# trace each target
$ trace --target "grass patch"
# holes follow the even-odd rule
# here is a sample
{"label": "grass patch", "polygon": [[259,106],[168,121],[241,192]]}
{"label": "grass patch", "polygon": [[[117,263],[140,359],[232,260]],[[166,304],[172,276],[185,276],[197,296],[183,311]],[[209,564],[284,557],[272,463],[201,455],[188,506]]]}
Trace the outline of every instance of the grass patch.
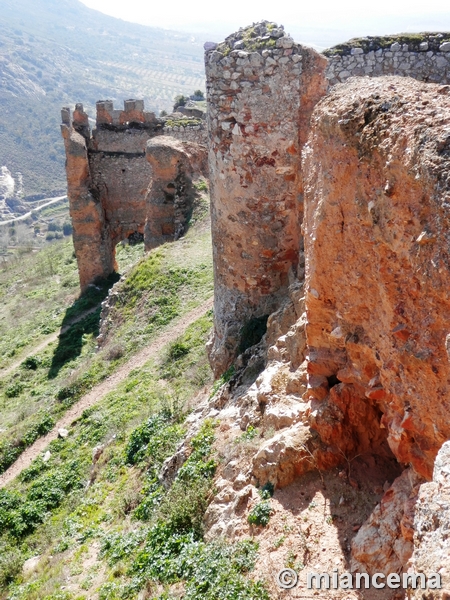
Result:
{"label": "grass patch", "polygon": [[[203,517],[211,495],[216,462],[214,451],[214,423],[207,421],[185,447],[184,454],[174,461],[165,461],[176,454],[187,430],[185,419],[191,404],[201,389],[213,382],[204,347],[212,325],[211,311],[189,327],[141,370],[131,372],[124,383],[88,410],[70,427],[69,437],[51,442],[49,461],[40,457],[0,494],[0,595],[10,600],[79,599],[95,593],[106,600],[136,598],[142,589],[152,598],[170,598],[172,584],[183,586],[186,599],[219,598],[224,600],[269,598],[262,583],[249,579],[258,548],[251,542],[233,545],[203,542]],[[0,433],[1,460],[4,468],[25,446],[52,427],[56,419],[86,391],[109,374],[177,317],[191,310],[212,295],[212,265],[209,229],[201,219],[185,238],[160,248],[131,266],[141,249],[120,248],[117,254],[130,264],[127,278],[116,285],[102,349],[95,352],[98,316],[95,312],[73,325],[60,339],[43,350],[25,353],[32,345],[30,339],[23,344],[24,355],[19,367],[0,381],[0,407],[6,431]],[[50,290],[48,308],[57,313],[57,327],[96,305],[103,290],[89,287],[89,297],[73,302],[73,295],[61,309],[56,308],[61,298]],[[28,288],[31,325],[24,316],[21,322],[25,331],[31,332],[35,317],[32,307],[47,302],[43,288],[37,284]],[[74,259],[66,253],[56,277],[70,279],[69,268],[76,277]],[[24,560],[40,555],[39,565],[31,575],[21,572]],[[91,548],[97,546],[102,550],[92,567],[84,566]],[[61,590],[70,576],[71,590]]]}
{"label": "grass patch", "polygon": [[[56,420],[84,394],[151,341],[160,331],[177,317],[193,309],[212,294],[212,262],[209,229],[204,226],[205,214],[203,220],[197,223],[186,237],[142,257],[143,246],[118,245],[117,252],[120,264],[128,273],[128,278],[116,284],[117,302],[111,309],[108,322],[104,327],[105,342],[100,352],[96,352],[100,308],[76,322],[86,311],[98,306],[117,276],[88,288],[87,292],[64,311],[55,308],[60,295],[49,299],[49,305],[58,317],[59,326],[67,327],[57,340],[44,349],[26,356],[12,373],[0,380],[0,410],[2,414],[2,428],[0,432],[0,473],[13,463],[26,447],[36,439],[33,435],[45,414]],[[174,348],[163,370],[175,380],[180,369],[190,369],[199,355],[190,349],[204,333],[196,331],[190,339],[181,340],[178,350]],[[51,248],[55,253],[52,267],[59,277],[69,269],[73,270],[77,282],[76,264],[67,244],[62,243],[59,248]],[[30,329],[34,326],[36,313],[33,308],[42,304],[43,287],[35,282],[27,322],[24,315],[23,326]],[[30,271],[36,271],[37,265],[48,258],[47,249],[34,256],[35,264],[30,263]],[[199,386],[209,379],[209,369],[205,364],[201,373],[197,373]],[[22,354],[35,343],[30,341],[22,349]],[[14,281],[17,273],[12,270],[7,272]],[[185,356],[174,356],[178,352],[184,352]],[[46,334],[53,328],[45,328]]]}
{"label": "grass patch", "polygon": [[[212,479],[216,466],[213,448],[215,433],[214,422],[206,421],[187,446],[184,459],[163,486],[160,478],[161,466],[175,453],[186,432],[184,407],[205,383],[205,371],[208,367],[205,344],[212,322],[210,312],[190,326],[177,341],[184,349],[180,356],[169,344],[158,361],[150,361],[139,373],[134,372],[114,391],[92,408],[88,409],[71,429],[69,438],[56,440],[50,444],[51,459],[45,463],[40,457],[3,493],[0,544],[0,581],[5,597],[16,600],[38,600],[57,597],[69,574],[78,591],[71,592],[67,598],[82,597],[86,587],[91,585],[96,575],[86,573],[82,565],[87,548],[98,542],[101,551],[96,563],[96,573],[101,572],[99,598],[110,599],[135,598],[144,587],[149,597],[162,599],[171,597],[170,586],[182,584],[188,599],[269,600],[263,584],[248,578],[257,556],[257,545],[251,542],[230,545],[203,542],[203,516],[212,492]],[[44,566],[32,575],[23,575],[20,568],[24,560],[39,553]],[[102,448],[97,459],[92,461],[94,448]],[[210,372],[206,383],[212,383]]]}

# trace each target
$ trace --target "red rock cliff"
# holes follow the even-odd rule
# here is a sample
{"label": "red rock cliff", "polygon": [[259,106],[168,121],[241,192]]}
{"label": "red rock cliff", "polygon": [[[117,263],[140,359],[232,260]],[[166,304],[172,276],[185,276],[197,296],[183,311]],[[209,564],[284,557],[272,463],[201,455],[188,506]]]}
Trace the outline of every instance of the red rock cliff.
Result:
{"label": "red rock cliff", "polygon": [[385,433],[390,447],[400,464],[411,464],[417,473],[430,480],[436,454],[444,441],[450,438],[449,402],[450,302],[448,291],[450,268],[449,244],[450,198],[450,87],[393,78],[354,79],[344,86],[336,86],[316,109],[304,163],[306,212],[304,226],[306,257],[306,293],[309,394],[313,399],[314,426],[330,444],[344,444],[348,453],[363,447],[381,448]]}

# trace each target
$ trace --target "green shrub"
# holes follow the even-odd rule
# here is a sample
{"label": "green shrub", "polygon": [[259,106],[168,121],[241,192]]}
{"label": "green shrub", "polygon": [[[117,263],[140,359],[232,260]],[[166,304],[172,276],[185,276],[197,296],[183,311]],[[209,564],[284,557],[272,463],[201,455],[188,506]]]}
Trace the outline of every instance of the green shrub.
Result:
{"label": "green shrub", "polygon": [[64,236],[68,236],[71,235],[73,230],[72,225],[70,222],[64,222],[63,225],[63,232]]}
{"label": "green shrub", "polygon": [[14,537],[21,538],[33,532],[39,524],[44,521],[49,511],[59,506],[70,491],[82,486],[79,461],[71,461],[63,468],[49,473],[45,473],[31,485],[25,498],[17,492],[11,492],[4,489],[0,490],[0,534],[7,531]]}
{"label": "green shrub", "polygon": [[20,481],[25,483],[37,478],[43,471],[49,468],[48,464],[43,461],[42,457],[38,457],[32,462],[30,466],[22,471],[19,476]]}
{"label": "green shrub", "polygon": [[171,360],[177,360],[188,354],[191,348],[186,344],[180,341],[176,341],[169,345],[168,356]]}
{"label": "green shrub", "polygon": [[20,365],[22,369],[29,370],[37,370],[40,364],[40,360],[38,357],[32,356],[28,356]]}
{"label": "green shrub", "polygon": [[254,568],[258,545],[248,540],[232,545],[217,542],[210,544],[199,544],[186,549],[184,560],[184,577],[186,581],[186,589],[185,600],[269,600],[269,596],[261,581],[255,582],[243,576]]}
{"label": "green shrub", "polygon": [[275,490],[274,485],[272,482],[268,481],[261,489],[259,493],[262,498],[263,499],[267,499],[273,496]]}
{"label": "green shrub", "polygon": [[25,387],[23,383],[18,381],[16,381],[12,383],[5,389],[5,393],[6,397],[10,398],[14,398],[19,396]]}
{"label": "green shrub", "polygon": [[251,524],[266,526],[269,522],[272,511],[270,503],[270,499],[274,493],[274,485],[269,481],[259,490],[259,494],[263,501],[254,506],[248,516],[248,522]]}
{"label": "green shrub", "polygon": [[133,465],[147,458],[149,465],[159,469],[166,457],[173,452],[183,433],[183,428],[175,422],[172,414],[169,410],[164,410],[152,416],[145,423],[134,430],[131,435],[125,450],[125,459],[127,463]]}
{"label": "green shrub", "polygon": [[69,400],[73,402],[83,393],[84,388],[81,382],[77,380],[74,384],[60,388],[56,394],[56,399],[60,401]]}
{"label": "green shrub", "polygon": [[267,526],[269,522],[272,510],[269,500],[264,500],[254,506],[248,516],[248,522],[251,524]]}
{"label": "green shrub", "polygon": [[20,572],[21,572],[22,568],[23,559],[19,551],[15,550],[3,552],[0,553],[0,589],[4,588],[11,583]]}
{"label": "green shrub", "polygon": [[[207,543],[195,540],[190,534],[178,534],[163,526],[159,525],[153,528],[149,535],[147,543],[133,564],[132,573],[138,573],[144,579],[150,578],[161,583],[173,583],[181,580],[185,580],[185,600],[270,600],[262,582],[255,582],[246,578],[245,574],[253,569],[257,553],[257,545],[249,540],[230,545],[221,542]],[[161,600],[168,597],[164,594],[157,597]]]}
{"label": "green shrub", "polygon": [[118,532],[113,532],[105,533],[102,538],[100,551],[102,557],[107,557],[109,566],[112,566],[118,562],[133,555],[136,549],[145,539],[147,531],[140,529],[123,534]]}
{"label": "green shrub", "polygon": [[145,546],[138,554],[132,565],[131,574],[141,574],[148,578],[164,583],[171,583],[180,579],[183,574],[183,569],[179,559],[181,553],[185,546],[189,546],[195,542],[196,538],[194,532],[190,531],[177,532],[171,524],[160,521],[153,526],[148,534]]}
{"label": "green shrub", "polygon": [[45,414],[42,418],[40,422],[30,428],[23,437],[23,441],[26,447],[30,446],[32,444],[40,437],[47,434],[54,426],[55,422],[53,417],[49,414]]}
{"label": "green shrub", "polygon": [[209,496],[211,485],[210,481],[206,479],[186,482],[175,481],[167,494],[161,502],[158,508],[157,513],[162,520],[175,532],[184,533],[191,532],[195,539],[201,539],[203,532],[203,518],[209,502]]}

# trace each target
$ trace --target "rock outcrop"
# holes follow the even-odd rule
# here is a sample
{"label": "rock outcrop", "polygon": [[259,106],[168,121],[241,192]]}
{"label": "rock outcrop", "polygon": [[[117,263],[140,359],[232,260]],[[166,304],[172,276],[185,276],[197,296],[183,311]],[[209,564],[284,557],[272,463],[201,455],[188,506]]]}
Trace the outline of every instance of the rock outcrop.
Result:
{"label": "rock outcrop", "polygon": [[352,544],[352,571],[374,573],[379,572],[387,574],[400,572],[404,570],[413,552],[414,522],[414,511],[421,480],[411,469],[407,469],[398,477],[387,491],[367,521],[359,531]]}
{"label": "rock outcrop", "polygon": [[[447,600],[450,596],[450,453],[450,442],[446,442],[440,450],[436,458],[432,482],[421,485],[415,508],[413,527],[414,535],[414,551],[410,563],[410,567],[413,572],[429,574],[433,572],[440,574],[442,589],[427,592],[427,600]],[[423,592],[416,590],[411,597],[415,600],[422,600]]]}
{"label": "rock outcrop", "polygon": [[[364,525],[355,525],[348,566],[358,571],[393,573],[446,571],[450,558],[446,535],[449,506],[444,474],[449,462],[444,451],[436,464],[434,483],[422,483],[431,479],[437,453],[450,436],[448,409],[450,303],[446,289],[450,266],[448,250],[450,179],[450,87],[403,78],[385,77],[374,79],[353,79],[331,89],[315,108],[296,186],[304,190],[305,216],[302,227],[304,233],[306,277],[302,286],[302,265],[292,268],[289,281],[272,296],[279,308],[269,316],[261,344],[247,350],[234,362],[239,371],[213,403],[226,432],[259,427],[262,438],[249,455],[232,459],[219,475],[220,493],[207,512],[208,535],[234,535],[245,530],[242,519],[248,512],[242,507],[255,501],[254,488],[269,482],[277,488],[287,488],[310,471],[343,465],[342,475],[352,486],[359,487],[350,474],[350,465],[361,456],[370,464],[399,464],[405,471],[398,477],[399,470],[380,488],[374,509]],[[236,333],[242,333],[244,320],[259,315],[253,290],[242,287],[242,303],[229,304],[228,316],[224,310],[223,298],[237,298],[236,290],[219,299],[212,359],[223,369],[239,348]],[[247,201],[240,188],[229,188],[232,199],[216,194],[215,236],[230,223],[232,241],[236,225],[228,208],[235,199],[243,207]],[[235,253],[233,262],[215,258],[219,286],[232,281],[229,276],[245,278],[250,272]],[[261,227],[249,219],[240,221],[240,240],[260,236],[265,222]],[[214,166],[212,186],[223,187],[234,176],[221,177],[234,162]],[[251,356],[261,366],[253,378],[245,380]],[[444,514],[430,523],[431,514],[440,508]],[[223,233],[221,251],[229,253]],[[245,145],[245,135],[236,143]],[[446,598],[446,593],[429,598]],[[250,304],[242,311],[246,297]]]}
{"label": "rock outcrop", "polygon": [[[411,465],[418,474],[430,480],[436,454],[444,441],[450,438],[449,406],[448,402],[450,373],[448,346],[450,303],[447,290],[450,266],[448,248],[450,186],[450,88],[401,78],[355,79],[342,86],[336,86],[316,109],[304,162],[305,194],[306,303],[309,387],[308,396],[315,399],[321,414],[314,424],[319,433],[324,432],[329,444],[338,444],[353,437],[348,453],[381,448],[384,435],[399,463]],[[353,420],[345,417],[349,410],[356,414]]]}

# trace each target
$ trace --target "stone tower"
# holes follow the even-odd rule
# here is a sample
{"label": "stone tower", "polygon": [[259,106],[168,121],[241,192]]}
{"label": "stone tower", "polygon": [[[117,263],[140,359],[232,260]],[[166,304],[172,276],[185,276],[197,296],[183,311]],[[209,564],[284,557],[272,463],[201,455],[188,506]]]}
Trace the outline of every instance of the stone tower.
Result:
{"label": "stone tower", "polygon": [[300,226],[303,212],[303,187],[300,167],[302,146],[305,142],[312,108],[326,92],[327,84],[324,74],[327,60],[312,49],[296,44],[281,28],[265,21],[236,33],[214,48],[207,47],[205,56],[208,100],[209,156],[215,284],[215,308],[214,337],[209,349],[211,361],[218,376],[229,366],[242,344],[243,327],[251,330],[252,321],[262,320],[276,308],[288,285],[290,271],[296,272],[302,253]]}

